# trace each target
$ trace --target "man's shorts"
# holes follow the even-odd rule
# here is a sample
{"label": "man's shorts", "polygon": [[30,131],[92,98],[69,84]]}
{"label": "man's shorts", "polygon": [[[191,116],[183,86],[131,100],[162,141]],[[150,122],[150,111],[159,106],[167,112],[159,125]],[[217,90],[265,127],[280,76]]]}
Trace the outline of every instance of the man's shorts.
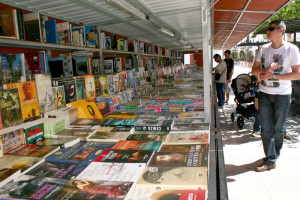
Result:
{"label": "man's shorts", "polygon": [[229,83],[224,83],[224,85],[223,89],[225,93],[231,93],[231,88]]}

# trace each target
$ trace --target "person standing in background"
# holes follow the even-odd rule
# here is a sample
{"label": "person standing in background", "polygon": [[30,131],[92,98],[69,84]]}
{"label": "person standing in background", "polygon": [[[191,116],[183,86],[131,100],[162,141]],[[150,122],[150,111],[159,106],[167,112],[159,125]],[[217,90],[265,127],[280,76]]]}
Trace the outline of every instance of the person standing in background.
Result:
{"label": "person standing in background", "polygon": [[223,108],[224,102],[224,90],[223,92],[224,83],[226,83],[227,69],[225,61],[222,60],[220,55],[219,54],[215,54],[213,58],[214,58],[215,62],[219,63],[218,64],[215,68],[212,69],[212,71],[216,71],[215,72],[220,74],[221,76],[219,80],[215,80],[216,84],[217,96],[218,100],[218,104],[219,108]]}
{"label": "person standing in background", "polygon": [[232,80],[232,76],[234,72],[234,61],[231,57],[231,52],[230,50],[226,50],[225,53],[225,57],[224,61],[226,62],[227,70],[227,81],[224,85],[224,90],[225,104],[227,104],[228,103],[231,90],[230,85]]}
{"label": "person standing in background", "polygon": [[298,47],[288,42],[285,42],[283,38],[286,28],[285,23],[280,20],[270,22],[267,32],[267,38],[272,42],[267,44],[263,45],[256,57],[255,62],[252,68],[252,74],[260,78],[259,97],[259,109],[261,121],[261,134],[265,157],[262,164],[256,167],[255,171],[260,172],[276,168],[276,162],[282,148],[284,135],[284,125],[289,111],[291,96],[291,80],[300,80],[300,55]]}

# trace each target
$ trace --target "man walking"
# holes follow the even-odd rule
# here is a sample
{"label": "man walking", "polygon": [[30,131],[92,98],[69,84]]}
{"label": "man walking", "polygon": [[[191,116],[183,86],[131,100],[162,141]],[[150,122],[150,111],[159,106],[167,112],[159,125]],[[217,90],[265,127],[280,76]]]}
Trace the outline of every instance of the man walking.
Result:
{"label": "man walking", "polygon": [[225,57],[224,61],[226,62],[227,70],[227,81],[224,85],[225,101],[225,105],[229,100],[229,98],[231,90],[230,85],[232,80],[232,76],[234,72],[234,61],[231,57],[231,52],[230,50],[226,50],[225,53]]}
{"label": "man walking", "polygon": [[286,28],[285,23],[281,19],[270,23],[267,32],[267,36],[271,43],[264,45],[260,50],[255,60],[255,62],[252,68],[252,74],[258,77],[261,79],[259,91],[259,109],[261,120],[261,135],[265,154],[264,163],[255,169],[257,172],[261,172],[276,168],[276,161],[280,154],[283,143],[285,121],[289,110],[291,97],[291,80],[300,80],[300,56],[298,47],[290,43],[284,41],[283,38]]}

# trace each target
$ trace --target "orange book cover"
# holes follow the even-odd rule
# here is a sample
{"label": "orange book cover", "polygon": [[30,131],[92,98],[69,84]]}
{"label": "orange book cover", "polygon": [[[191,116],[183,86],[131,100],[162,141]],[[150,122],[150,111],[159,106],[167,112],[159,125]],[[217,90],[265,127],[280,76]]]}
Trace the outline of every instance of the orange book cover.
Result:
{"label": "orange book cover", "polygon": [[80,106],[78,106],[78,110],[79,118],[83,118],[96,119],[103,119],[102,115],[99,110],[96,104],[94,103],[96,102],[86,102],[88,103],[80,104]]}

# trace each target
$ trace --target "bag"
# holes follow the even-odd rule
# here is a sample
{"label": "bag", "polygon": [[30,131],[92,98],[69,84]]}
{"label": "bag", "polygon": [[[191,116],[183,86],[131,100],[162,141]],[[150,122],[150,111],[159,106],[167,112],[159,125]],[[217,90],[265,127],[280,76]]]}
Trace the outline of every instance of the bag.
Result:
{"label": "bag", "polygon": [[222,75],[216,72],[214,76],[214,77],[216,81],[220,80],[221,76]]}

